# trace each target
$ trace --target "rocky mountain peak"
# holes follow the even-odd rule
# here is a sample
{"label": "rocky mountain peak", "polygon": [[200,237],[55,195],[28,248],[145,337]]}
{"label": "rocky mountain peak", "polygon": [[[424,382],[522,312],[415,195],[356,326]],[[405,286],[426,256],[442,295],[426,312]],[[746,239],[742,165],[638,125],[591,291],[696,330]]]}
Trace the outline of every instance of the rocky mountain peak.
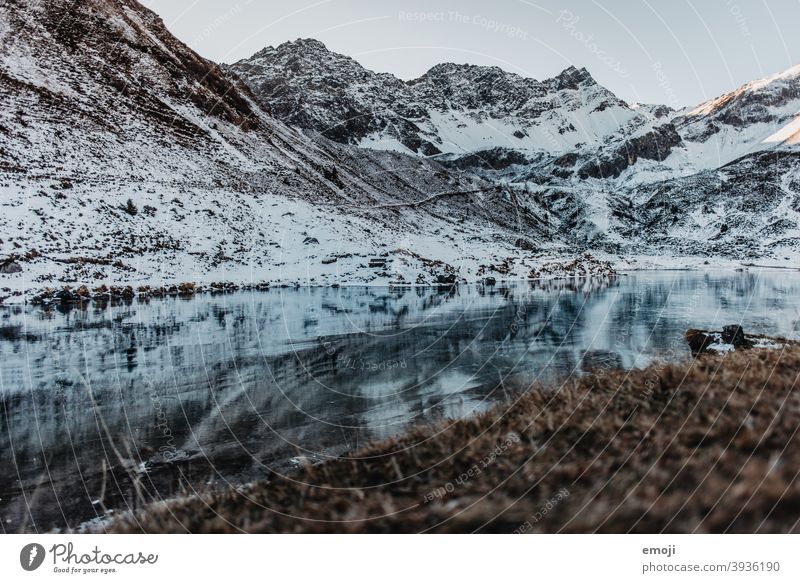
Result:
{"label": "rocky mountain peak", "polygon": [[550,80],[557,90],[570,89],[576,90],[581,87],[585,87],[597,85],[597,83],[585,67],[579,68],[574,66],[570,66]]}
{"label": "rocky mountain peak", "polygon": [[301,39],[269,48],[231,66],[232,70],[245,80],[267,110],[292,125],[319,132],[336,141],[378,149],[390,149],[426,155],[472,151],[502,147],[516,147],[528,150],[567,150],[581,143],[598,143],[635,118],[645,119],[645,115],[633,111],[609,91],[596,83],[585,68],[569,67],[554,78],[540,81],[498,67],[448,62],[435,65],[417,79],[405,82],[389,74],[369,71],[351,58],[328,50],[322,43],[308,39]]}
{"label": "rocky mountain peak", "polygon": [[300,38],[293,41],[287,41],[274,47],[270,46],[266,47],[248,59],[243,59],[238,62],[269,59],[267,60],[297,61],[349,68],[362,69],[361,65],[351,57],[329,50],[324,43],[315,39],[307,38]]}
{"label": "rocky mountain peak", "polygon": [[474,110],[485,110],[494,117],[507,115],[533,97],[543,94],[542,86],[538,81],[506,71],[496,66],[484,66],[443,63],[433,67],[421,77],[408,83],[417,98],[439,110],[446,110],[452,108]]}
{"label": "rocky mountain peak", "polygon": [[330,52],[324,43],[314,38],[299,38],[293,41],[287,41],[278,46],[278,50],[289,50],[296,51],[298,50],[311,51],[323,53],[328,53]]}
{"label": "rocky mountain peak", "polygon": [[473,79],[476,78],[484,78],[493,79],[502,78],[510,75],[514,75],[497,66],[488,66],[469,64],[462,64],[450,62],[436,64],[432,67],[424,74],[420,78],[410,81],[409,84],[413,85],[435,79],[449,77]]}
{"label": "rocky mountain peak", "polygon": [[306,78],[314,82],[324,82],[336,87],[348,82],[367,80],[375,74],[367,70],[352,58],[329,50],[322,42],[314,39],[299,39],[285,42],[275,47],[266,47],[250,57],[231,64],[228,68],[240,73],[244,72],[247,79],[257,78],[262,74],[271,77],[283,76],[287,79],[295,77]]}

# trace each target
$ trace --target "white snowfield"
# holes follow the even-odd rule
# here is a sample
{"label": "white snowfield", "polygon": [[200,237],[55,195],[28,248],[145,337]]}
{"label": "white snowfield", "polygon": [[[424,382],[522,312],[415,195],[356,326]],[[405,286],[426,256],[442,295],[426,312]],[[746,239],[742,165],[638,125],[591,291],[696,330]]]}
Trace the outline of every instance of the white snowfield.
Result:
{"label": "white snowfield", "polygon": [[[110,194],[105,186],[83,186],[60,203],[56,216],[50,198],[36,194],[41,188],[24,183],[8,183],[0,190],[4,212],[1,221],[3,233],[19,233],[4,240],[5,249],[35,249],[41,255],[23,263],[23,272],[3,275],[2,285],[16,291],[68,285],[139,285],[165,286],[182,282],[200,283],[225,282],[280,285],[419,284],[437,283],[434,276],[447,270],[424,265],[428,257],[452,266],[460,281],[480,280],[479,266],[514,259],[506,278],[523,279],[535,265],[524,253],[504,241],[508,233],[484,223],[480,235],[469,234],[468,223],[449,224],[422,211],[406,211],[401,223],[381,222],[374,217],[358,216],[351,207],[325,206],[282,195],[243,193],[225,189],[181,188],[152,183],[119,183]],[[134,217],[122,210],[130,199],[139,210]],[[370,259],[385,256],[386,265],[370,269]],[[158,209],[150,215],[146,209]]]}
{"label": "white snowfield", "polygon": [[[676,112],[662,106],[627,104],[596,83],[585,69],[571,68],[541,83],[493,68],[444,64],[409,84],[385,74],[376,75],[314,41],[288,43],[222,69],[198,56],[169,33],[158,17],[132,0],[0,4],[0,241],[0,299],[20,303],[46,288],[224,282],[281,285],[431,285],[457,282],[608,273],[604,260],[619,270],[743,265],[797,266],[800,255],[800,176],[798,172],[798,67],[692,109]],[[361,108],[378,115],[350,115]],[[301,65],[284,67],[286,58]]]}

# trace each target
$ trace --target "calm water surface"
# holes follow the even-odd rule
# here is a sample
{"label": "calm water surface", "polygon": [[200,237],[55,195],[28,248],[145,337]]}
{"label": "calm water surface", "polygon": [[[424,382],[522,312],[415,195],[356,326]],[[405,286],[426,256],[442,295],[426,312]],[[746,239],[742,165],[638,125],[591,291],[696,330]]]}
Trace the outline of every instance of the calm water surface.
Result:
{"label": "calm water surface", "polygon": [[638,367],[658,358],[689,358],[681,336],[687,327],[715,328],[740,322],[746,331],[800,337],[800,273],[791,271],[729,273],[662,272],[631,275],[611,280],[461,287],[451,290],[363,288],[288,289],[143,301],[100,308],[93,304],[79,309],[0,307],[0,464],[0,517],[5,532],[72,527],[104,514],[191,490],[244,482],[348,452],[366,442],[399,433],[411,423],[463,416],[488,407],[512,389],[537,380],[556,380],[597,367]]}

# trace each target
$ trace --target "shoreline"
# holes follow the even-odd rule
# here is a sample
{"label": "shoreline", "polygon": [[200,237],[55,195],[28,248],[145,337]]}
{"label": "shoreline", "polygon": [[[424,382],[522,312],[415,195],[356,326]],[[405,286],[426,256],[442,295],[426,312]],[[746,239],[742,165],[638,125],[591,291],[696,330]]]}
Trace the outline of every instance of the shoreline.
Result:
{"label": "shoreline", "polygon": [[131,515],[114,518],[90,532],[436,532],[797,532],[800,526],[800,480],[795,469],[800,466],[800,393],[797,386],[800,367],[800,344],[788,341],[780,350],[757,348],[695,358],[688,362],[658,363],[633,371],[598,369],[586,376],[566,379],[554,386],[513,387],[514,398],[486,412],[461,419],[420,426],[337,459],[231,489],[158,502]]}
{"label": "shoreline", "polygon": [[[709,265],[701,264],[678,267],[656,264],[634,267],[625,267],[612,263],[612,272],[595,274],[565,272],[548,274],[533,278],[504,278],[488,275],[477,278],[466,278],[450,283],[425,283],[382,281],[352,281],[331,283],[263,280],[259,281],[185,281],[170,283],[163,282],[147,284],[137,282],[113,284],[101,283],[96,286],[61,282],[52,286],[41,286],[13,289],[4,286],[0,279],[0,289],[12,295],[3,296],[0,291],[0,306],[43,305],[66,305],[77,306],[84,303],[105,304],[113,302],[137,299],[158,299],[170,297],[188,298],[197,295],[233,293],[243,291],[267,291],[275,289],[374,288],[405,289],[449,289],[460,286],[478,285],[493,286],[565,280],[585,280],[625,276],[653,272],[721,272],[758,270],[763,271],[800,271],[800,267],[735,263],[730,265]],[[68,292],[65,298],[59,298],[58,293]],[[682,260],[690,258],[676,258]]]}

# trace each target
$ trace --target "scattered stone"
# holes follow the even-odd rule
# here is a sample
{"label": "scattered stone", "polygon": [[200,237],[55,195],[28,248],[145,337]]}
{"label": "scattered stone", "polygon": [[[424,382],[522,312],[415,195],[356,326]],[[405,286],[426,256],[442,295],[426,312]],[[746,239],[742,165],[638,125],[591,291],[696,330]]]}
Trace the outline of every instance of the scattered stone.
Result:
{"label": "scattered stone", "polygon": [[382,257],[375,258],[370,258],[369,263],[369,268],[385,268],[387,263],[387,259]]}
{"label": "scattered stone", "polygon": [[69,287],[64,287],[63,289],[56,293],[54,297],[62,303],[68,303],[77,301],[79,299],[78,296],[73,293]]}
{"label": "scattered stone", "polygon": [[212,293],[224,293],[236,291],[241,288],[236,285],[230,282],[212,282],[209,287]]}
{"label": "scattered stone", "polygon": [[43,305],[49,303],[53,296],[54,291],[49,288],[46,288],[38,294],[31,298],[30,303],[33,305]]}
{"label": "scattered stone", "polygon": [[18,273],[22,272],[22,268],[20,264],[12,259],[8,259],[0,264],[0,274],[11,274]]}
{"label": "scattered stone", "polygon": [[441,274],[437,275],[435,279],[435,283],[439,285],[454,285],[457,281],[457,276],[453,273],[446,274]]}
{"label": "scattered stone", "polygon": [[537,248],[532,242],[527,239],[523,238],[518,238],[513,245],[517,248],[528,251],[535,251]]}
{"label": "scattered stone", "polygon": [[119,298],[128,299],[133,298],[135,294],[132,286],[112,286],[110,289],[110,293],[112,298]]}
{"label": "scattered stone", "polygon": [[565,262],[551,262],[543,265],[537,269],[535,268],[530,271],[529,278],[534,279],[557,277],[569,278],[592,277],[613,277],[618,274],[610,262],[597,259],[589,253],[585,254],[571,261]]}
{"label": "scattered stone", "polygon": [[476,274],[479,276],[483,275],[487,270],[495,272],[501,275],[508,275],[512,268],[516,258],[512,257],[505,257],[501,263],[487,265],[481,264],[478,269]]}

